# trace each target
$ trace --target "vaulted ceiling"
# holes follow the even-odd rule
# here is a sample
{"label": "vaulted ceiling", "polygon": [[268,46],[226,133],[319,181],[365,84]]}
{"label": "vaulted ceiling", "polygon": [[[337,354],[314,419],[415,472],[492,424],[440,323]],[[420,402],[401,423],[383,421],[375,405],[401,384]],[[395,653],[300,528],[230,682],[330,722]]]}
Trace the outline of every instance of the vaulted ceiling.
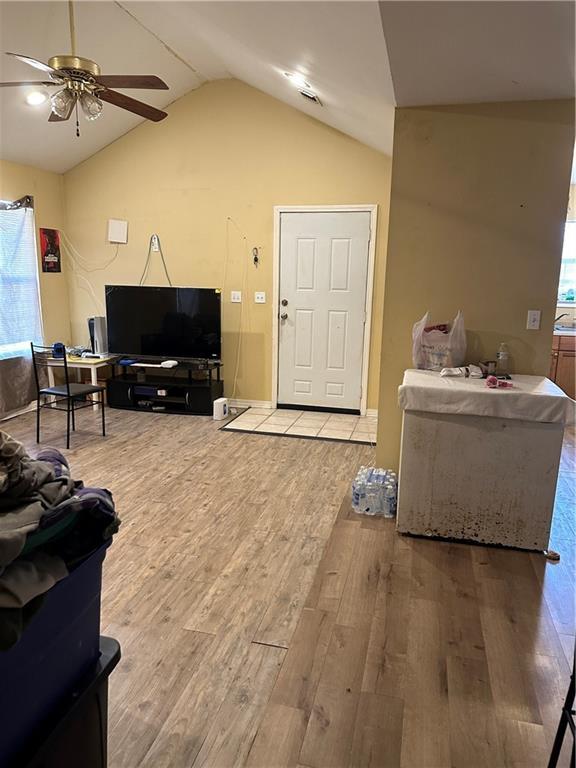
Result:
{"label": "vaulted ceiling", "polygon": [[438,2],[412,0],[408,2],[380,2],[381,14],[393,78],[397,106],[401,106],[574,98],[574,64],[575,4],[571,2],[548,0],[533,0]]}
{"label": "vaulted ceiling", "polygon": [[[574,97],[574,5],[569,2],[512,0],[508,2],[383,2],[270,0],[261,3],[250,0],[198,2],[88,0],[76,3],[76,31],[78,54],[97,61],[106,74],[157,74],[169,84],[170,91],[125,91],[129,94],[161,108],[210,80],[235,77],[388,154],[392,152],[393,116],[396,105]],[[106,104],[102,118],[92,123],[81,120],[81,138],[76,140],[73,122],[48,124],[49,105],[27,106],[25,88],[0,88],[0,157],[59,172],[66,171],[142,122],[141,118]],[[0,2],[0,51],[16,51],[46,61],[50,56],[70,51],[67,4],[61,1],[31,2]],[[35,71],[11,57],[0,56],[0,80],[35,79]],[[283,74],[295,71],[305,76],[322,101],[322,107],[304,100]]]}

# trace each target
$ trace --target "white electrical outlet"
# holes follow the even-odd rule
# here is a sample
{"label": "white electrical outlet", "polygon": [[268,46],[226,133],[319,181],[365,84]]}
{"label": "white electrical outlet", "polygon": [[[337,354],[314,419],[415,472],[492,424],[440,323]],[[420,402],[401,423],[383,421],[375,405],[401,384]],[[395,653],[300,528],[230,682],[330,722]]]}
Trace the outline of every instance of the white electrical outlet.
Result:
{"label": "white electrical outlet", "polygon": [[254,295],[254,302],[258,304],[265,304],[266,302],[266,296],[265,292],[255,292]]}
{"label": "white electrical outlet", "polygon": [[231,291],[230,299],[231,303],[241,303],[242,301],[242,295],[241,291]]}
{"label": "white electrical outlet", "polygon": [[541,314],[541,310],[528,310],[527,316],[526,329],[531,330],[540,330]]}

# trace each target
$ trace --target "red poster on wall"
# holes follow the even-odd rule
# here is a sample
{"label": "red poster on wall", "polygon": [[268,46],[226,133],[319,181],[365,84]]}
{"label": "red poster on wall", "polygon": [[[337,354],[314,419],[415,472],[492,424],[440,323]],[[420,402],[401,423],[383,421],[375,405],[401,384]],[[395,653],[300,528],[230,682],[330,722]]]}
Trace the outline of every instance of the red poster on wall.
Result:
{"label": "red poster on wall", "polygon": [[57,273],[61,272],[61,262],[60,239],[59,231],[54,229],[40,228],[40,240],[42,272],[53,272]]}

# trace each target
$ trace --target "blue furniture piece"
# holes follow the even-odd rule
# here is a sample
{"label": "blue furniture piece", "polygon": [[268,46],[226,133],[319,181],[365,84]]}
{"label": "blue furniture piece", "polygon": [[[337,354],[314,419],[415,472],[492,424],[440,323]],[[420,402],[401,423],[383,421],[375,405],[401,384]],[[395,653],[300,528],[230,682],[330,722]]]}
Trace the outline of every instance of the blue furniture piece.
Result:
{"label": "blue furniture piece", "polygon": [[[78,685],[94,674],[101,655],[100,638],[100,614],[102,567],[108,543],[101,546],[72,570],[69,575],[47,592],[37,613],[32,617],[21,638],[13,647],[0,653],[0,713],[3,721],[0,730],[0,766],[24,765],[20,756],[31,753],[41,740],[47,726],[62,709]],[[86,764],[80,760],[77,765]]]}

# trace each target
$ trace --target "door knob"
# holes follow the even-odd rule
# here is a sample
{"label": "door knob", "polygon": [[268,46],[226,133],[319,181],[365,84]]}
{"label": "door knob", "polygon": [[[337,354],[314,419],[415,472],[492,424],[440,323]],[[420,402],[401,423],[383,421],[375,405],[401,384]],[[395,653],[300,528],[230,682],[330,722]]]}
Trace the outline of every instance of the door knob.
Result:
{"label": "door knob", "polygon": [[288,305],[288,300],[286,299],[282,299],[281,301],[281,305],[285,307],[286,306]]}
{"label": "door knob", "polygon": [[280,314],[280,319],[282,320],[286,320],[288,318],[288,314],[285,312],[284,312]]}

